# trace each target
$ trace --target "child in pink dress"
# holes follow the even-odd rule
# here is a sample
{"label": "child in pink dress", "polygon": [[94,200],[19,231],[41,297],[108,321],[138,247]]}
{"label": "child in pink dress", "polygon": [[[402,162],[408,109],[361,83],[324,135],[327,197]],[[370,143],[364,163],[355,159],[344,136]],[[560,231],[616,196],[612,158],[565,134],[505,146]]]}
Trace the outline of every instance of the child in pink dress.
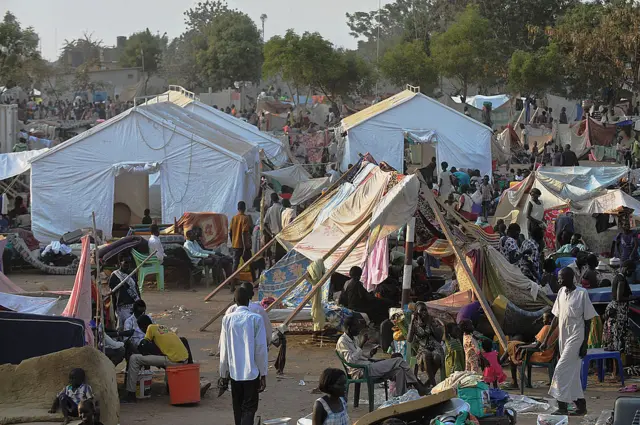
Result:
{"label": "child in pink dress", "polygon": [[506,375],[503,371],[498,358],[498,353],[493,350],[493,342],[487,339],[483,339],[482,344],[483,351],[482,356],[486,361],[484,366],[483,375],[485,383],[489,384],[493,384],[494,388],[499,388],[499,383],[506,381]]}

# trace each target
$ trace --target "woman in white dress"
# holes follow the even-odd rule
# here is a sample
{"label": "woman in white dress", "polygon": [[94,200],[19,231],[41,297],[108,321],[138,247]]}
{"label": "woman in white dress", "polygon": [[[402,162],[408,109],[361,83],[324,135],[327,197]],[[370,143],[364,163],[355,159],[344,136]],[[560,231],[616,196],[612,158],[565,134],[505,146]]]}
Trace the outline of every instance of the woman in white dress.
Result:
{"label": "woman in white dress", "polygon": [[442,170],[439,174],[438,181],[439,195],[441,198],[446,200],[453,191],[453,185],[451,179],[451,173],[448,169],[448,162],[442,162],[441,164]]}
{"label": "woman in white dress", "polygon": [[576,409],[571,415],[580,416],[587,414],[586,403],[581,382],[581,360],[586,355],[590,322],[597,314],[590,300],[587,290],[575,286],[573,269],[565,268],[559,272],[559,282],[561,286],[552,310],[554,317],[551,328],[540,350],[546,349],[548,337],[556,327],[559,327],[559,346],[560,358],[556,366],[549,392],[558,402],[558,409],[554,415],[568,415],[568,403],[575,403]]}

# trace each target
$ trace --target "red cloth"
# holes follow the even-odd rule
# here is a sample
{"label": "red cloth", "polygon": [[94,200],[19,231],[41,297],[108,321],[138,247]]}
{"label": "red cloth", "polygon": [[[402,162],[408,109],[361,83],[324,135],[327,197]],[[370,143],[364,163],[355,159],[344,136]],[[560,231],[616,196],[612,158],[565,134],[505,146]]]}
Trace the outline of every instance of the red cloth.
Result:
{"label": "red cloth", "polygon": [[84,236],[82,239],[82,246],[80,260],[72,292],[67,305],[62,313],[62,316],[76,318],[84,320],[85,324],[85,341],[87,345],[94,345],[94,339],[93,333],[89,324],[92,315],[91,300],[92,287],[90,263],[89,236]]}
{"label": "red cloth", "polygon": [[205,248],[210,249],[214,248],[222,244],[227,242],[228,236],[228,229],[229,225],[227,216],[223,214],[205,212],[199,213],[186,212],[178,221],[177,226],[182,227],[185,235],[187,231],[196,226],[200,227],[203,232],[202,242]]}
{"label": "red cloth", "polygon": [[507,377],[503,371],[498,359],[498,354],[495,350],[490,352],[482,352],[482,356],[489,362],[489,366],[484,368],[483,375],[484,381],[489,384],[496,382],[501,383],[505,381]]}
{"label": "red cloth", "polygon": [[556,240],[555,223],[558,217],[570,209],[566,206],[560,206],[545,210],[543,217],[543,221],[545,222],[547,226],[545,231],[544,238],[545,244],[548,249],[555,251],[556,247]]}

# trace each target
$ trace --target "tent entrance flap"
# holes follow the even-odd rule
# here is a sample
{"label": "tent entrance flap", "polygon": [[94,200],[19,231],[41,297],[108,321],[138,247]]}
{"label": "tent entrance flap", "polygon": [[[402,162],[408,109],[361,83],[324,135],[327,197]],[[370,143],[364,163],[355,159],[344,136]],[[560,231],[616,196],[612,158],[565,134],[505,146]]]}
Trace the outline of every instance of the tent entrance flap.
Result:
{"label": "tent entrance flap", "polygon": [[423,167],[430,163],[432,158],[437,156],[437,147],[438,139],[436,131],[432,130],[406,130],[404,133],[405,143],[407,143],[411,153],[411,158],[407,158],[410,163]]}
{"label": "tent entrance flap", "polygon": [[150,175],[154,176],[159,176],[159,163],[139,163],[127,162],[113,165],[115,183],[114,188],[113,225],[113,231],[128,229],[129,225],[141,223],[144,212],[150,205]]}

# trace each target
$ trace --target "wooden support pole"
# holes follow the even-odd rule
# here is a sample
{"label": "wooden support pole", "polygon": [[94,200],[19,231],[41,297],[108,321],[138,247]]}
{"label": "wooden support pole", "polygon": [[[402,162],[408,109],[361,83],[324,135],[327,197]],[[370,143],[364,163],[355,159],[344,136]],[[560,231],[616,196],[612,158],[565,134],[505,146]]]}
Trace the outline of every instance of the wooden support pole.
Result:
{"label": "wooden support pole", "polygon": [[507,348],[507,341],[498,321],[467,263],[465,257],[453,240],[453,236],[437,205],[432,192],[429,190],[425,192],[425,197],[430,206],[433,210],[436,218],[440,225],[442,230],[446,237],[457,259],[461,264],[464,271],[471,283],[474,292],[483,309],[483,310],[496,334],[501,345],[506,352]]}
{"label": "wooden support pole", "polygon": [[[223,282],[204,298],[204,301],[208,301],[220,291],[223,287],[232,282],[242,269],[239,269],[235,271]],[[268,242],[264,244],[262,248],[247,261],[245,262],[243,267],[247,267],[260,257],[263,252],[277,240],[277,236],[276,235]],[[353,169],[354,165],[336,181],[333,185],[314,201],[314,203],[331,193],[341,182],[348,173]],[[263,188],[263,194],[261,202],[261,226],[260,231],[263,232],[264,216],[263,218],[264,204],[264,197],[265,191]],[[290,225],[294,223],[295,219],[294,220]]]}
{"label": "wooden support pole", "polygon": [[235,300],[232,300],[206,323],[200,328],[200,332],[203,332],[213,323],[220,317],[224,315],[228,308],[235,304]]}
{"label": "wooden support pole", "polygon": [[[302,276],[294,283],[270,305],[267,307],[266,312],[270,311],[273,307],[279,303],[287,296],[300,284],[309,278],[309,272],[304,272],[306,273]],[[357,230],[361,228],[362,224],[368,222],[368,217],[358,226],[356,226],[348,233],[333,247],[322,257],[323,261],[326,261],[330,256],[334,254],[336,250],[346,242]]]}
{"label": "wooden support pole", "polygon": [[[94,259],[96,270],[96,275],[95,284],[97,289],[96,310],[95,320],[96,328],[96,344],[99,350],[100,348],[100,343],[104,341],[104,318],[102,317],[103,313],[103,304],[101,294],[101,275],[98,251],[98,238],[95,212],[92,210],[92,232],[94,240]],[[105,347],[103,342],[101,351],[104,353]],[[90,247],[90,239],[89,241],[89,249]]]}
{"label": "wooden support pole", "polygon": [[406,310],[410,301],[412,274],[413,254],[415,235],[415,225],[416,221],[415,217],[411,217],[408,222],[406,227],[405,248],[405,257],[402,287],[402,292],[401,305],[404,310]]}
{"label": "wooden support pole", "polygon": [[227,279],[204,298],[204,301],[208,301],[214,296],[223,288],[229,283],[233,281],[238,274],[246,267],[252,263],[261,256],[263,252],[267,250],[274,242],[277,242],[275,237],[268,242],[255,254],[246,262],[243,267],[240,267],[230,275]]}
{"label": "wooden support pole", "polygon": [[[325,261],[351,237],[355,234],[357,230],[361,228],[363,225],[368,224],[369,215],[359,226],[356,226],[349,232],[321,258]],[[301,276],[288,288],[265,310],[268,312],[276,305],[279,303],[287,296],[298,286],[303,282],[309,278],[309,274],[307,271]],[[217,314],[200,328],[200,332],[205,330],[221,316],[221,314]],[[227,306],[224,311],[228,308]]]}
{"label": "wooden support pole", "polygon": [[359,234],[357,238],[352,242],[336,261],[329,270],[327,270],[321,279],[314,285],[310,291],[301,302],[287,318],[283,323],[284,326],[288,325],[313,296],[324,284],[338,268],[346,259],[357,245],[367,234],[370,228],[367,225]]}

